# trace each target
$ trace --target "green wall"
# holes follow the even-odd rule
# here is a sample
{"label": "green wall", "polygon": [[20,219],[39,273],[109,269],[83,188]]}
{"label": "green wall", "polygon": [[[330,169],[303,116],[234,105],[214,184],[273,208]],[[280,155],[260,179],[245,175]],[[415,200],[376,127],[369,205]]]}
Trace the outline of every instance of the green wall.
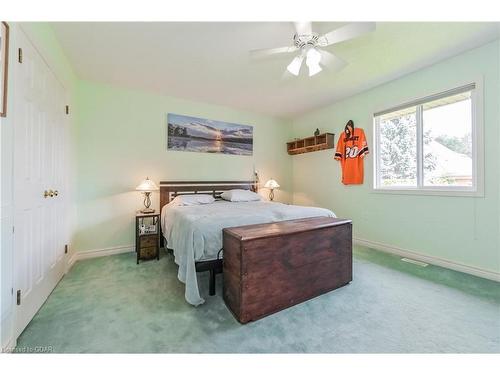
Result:
{"label": "green wall", "polygon": [[[282,186],[276,195],[280,201],[329,207],[340,215],[354,219],[355,237],[388,245],[499,273],[500,211],[500,164],[497,152],[500,145],[499,116],[500,82],[499,76],[500,46],[499,40],[326,107],[316,110],[290,121],[228,108],[77,80],[49,25],[42,23],[24,23],[22,27],[55,69],[68,89],[72,121],[72,147],[74,151],[74,176],[75,228],[73,232],[72,250],[84,250],[133,245],[133,214],[141,205],[141,195],[133,190],[145,175],[155,180],[249,179],[254,167],[260,172],[261,181],[274,176]],[[340,182],[340,169],[330,150],[291,157],[286,154],[283,144],[290,139],[311,134],[315,128],[339,133],[349,118],[365,129],[369,140],[373,140],[372,115],[374,111],[466,81],[484,79],[485,177],[485,198],[374,194],[371,189],[372,155],[365,161],[367,180],[363,186],[343,186]],[[255,134],[255,149],[252,157],[166,151],[165,126],[167,112],[190,115],[253,125]],[[158,193],[153,198],[153,205],[158,209]]]}
{"label": "green wall", "polygon": [[20,22],[15,25],[19,25],[47,62],[50,67],[67,90],[69,95],[71,95],[77,81],[77,78],[70,63],[65,54],[51,26],[45,22]]}
{"label": "green wall", "polygon": [[463,197],[383,194],[372,192],[373,154],[365,160],[365,183],[361,186],[343,186],[340,181],[340,165],[333,158],[333,150],[293,156],[293,187],[295,203],[322,206],[332,209],[340,216],[353,219],[355,238],[363,239],[494,272],[500,272],[499,237],[499,112],[499,43],[495,41],[442,62],[326,107],[309,113],[293,121],[293,135],[299,137],[312,134],[316,127],[339,134],[348,120],[352,119],[358,127],[364,128],[370,145],[373,138],[372,120],[374,112],[416,97],[421,97],[470,80],[484,79],[485,181],[485,196],[481,198]]}
{"label": "green wall", "polygon": [[[238,110],[104,85],[80,81],[77,88],[78,119],[77,152],[77,208],[78,223],[72,247],[78,251],[130,245],[134,243],[134,212],[142,206],[142,195],[134,190],[141,180],[148,176],[157,183],[162,180],[251,180],[254,166],[263,182],[272,177],[279,181],[281,188],[277,193],[277,200],[284,202],[291,202],[291,185],[292,159],[287,155],[285,144],[291,136],[289,122],[271,117]],[[254,156],[243,156],[171,151],[166,151],[166,116],[168,112],[250,125],[254,126]],[[153,198],[153,207],[159,210],[159,193],[154,193]]]}

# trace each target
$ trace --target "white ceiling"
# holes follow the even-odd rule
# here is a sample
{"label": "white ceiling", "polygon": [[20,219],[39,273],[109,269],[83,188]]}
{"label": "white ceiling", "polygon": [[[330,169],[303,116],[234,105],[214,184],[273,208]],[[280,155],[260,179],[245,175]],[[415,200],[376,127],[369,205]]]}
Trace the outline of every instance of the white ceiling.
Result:
{"label": "white ceiling", "polygon": [[[377,23],[377,30],[370,34],[326,48],[348,61],[349,65],[340,72],[324,71],[310,78],[303,69],[300,77],[283,78],[285,68],[294,55],[288,55],[256,61],[249,58],[248,50],[291,45],[294,32],[293,24],[284,22],[225,23],[221,22],[107,23],[51,23],[78,77],[83,79],[161,93],[167,95],[242,109],[288,118],[354,94],[498,38],[498,23]],[[342,25],[342,23],[313,23],[313,30],[322,34]]]}

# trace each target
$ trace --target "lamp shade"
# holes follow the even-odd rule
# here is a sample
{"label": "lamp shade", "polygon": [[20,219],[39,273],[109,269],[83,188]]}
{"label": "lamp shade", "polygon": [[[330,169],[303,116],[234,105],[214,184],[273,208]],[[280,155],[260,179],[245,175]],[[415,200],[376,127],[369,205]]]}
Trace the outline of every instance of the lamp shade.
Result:
{"label": "lamp shade", "polygon": [[136,188],[136,190],[145,192],[149,192],[159,190],[156,184],[147,177],[147,178],[140,183]]}
{"label": "lamp shade", "polygon": [[309,70],[309,76],[312,76],[322,71],[322,69],[320,65],[321,59],[321,55],[319,51],[314,48],[310,48],[307,52],[306,59],[306,65],[308,66]]}
{"label": "lamp shade", "polygon": [[322,71],[322,69],[318,62],[317,64],[310,64],[308,65],[309,71],[309,76],[313,76]]}
{"label": "lamp shade", "polygon": [[302,55],[294,58],[291,63],[287,66],[287,70],[292,74],[296,76],[300,75],[299,74],[303,59],[303,57]]}
{"label": "lamp shade", "polygon": [[270,179],[265,183],[264,187],[270,189],[275,189],[280,187],[280,186],[276,180],[272,179]]}

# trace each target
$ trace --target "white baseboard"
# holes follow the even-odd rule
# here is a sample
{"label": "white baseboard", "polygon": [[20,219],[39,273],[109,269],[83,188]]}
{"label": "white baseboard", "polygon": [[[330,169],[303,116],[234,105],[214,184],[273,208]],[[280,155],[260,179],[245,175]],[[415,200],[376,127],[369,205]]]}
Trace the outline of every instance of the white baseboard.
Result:
{"label": "white baseboard", "polygon": [[397,255],[420,261],[442,267],[465,273],[499,282],[500,282],[500,273],[482,269],[475,267],[452,261],[437,257],[422,254],[417,252],[404,249],[394,246],[359,238],[353,238],[354,244]]}
{"label": "white baseboard", "polygon": [[[359,238],[352,239],[356,245],[363,246],[377,250],[416,260],[450,269],[499,282],[500,282],[500,273],[494,272],[437,257],[422,254],[417,252],[378,242]],[[127,245],[98,249],[81,251],[76,251],[69,260],[67,269],[69,270],[76,261],[80,260],[131,252],[135,251],[135,245]]]}
{"label": "white baseboard", "polygon": [[67,269],[69,270],[73,265],[76,261],[80,260],[112,255],[126,253],[135,251],[135,245],[127,245],[123,246],[119,246],[99,249],[95,249],[82,251],[75,251],[69,260]]}

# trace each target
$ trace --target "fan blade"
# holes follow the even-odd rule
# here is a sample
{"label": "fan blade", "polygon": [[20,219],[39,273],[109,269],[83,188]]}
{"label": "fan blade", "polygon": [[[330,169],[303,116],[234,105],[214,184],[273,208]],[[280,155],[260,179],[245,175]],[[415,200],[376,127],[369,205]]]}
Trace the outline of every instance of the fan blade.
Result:
{"label": "fan blade", "polygon": [[376,22],[366,22],[362,23],[352,23],[327,33],[320,37],[317,44],[323,47],[338,43],[355,38],[367,33],[374,31],[376,28]]}
{"label": "fan blade", "polygon": [[298,49],[294,46],[286,46],[288,47],[283,47],[264,49],[259,49],[250,51],[250,57],[256,59],[268,57],[277,54],[289,53],[296,52],[297,50]]}
{"label": "fan blade", "polygon": [[347,62],[339,57],[327,51],[322,50],[318,49],[321,55],[321,64],[325,66],[326,68],[331,69],[335,71],[339,71],[344,68],[347,64]]}
{"label": "fan blade", "polygon": [[312,34],[312,23],[310,22],[294,22],[294,24],[296,31],[298,35],[308,35]]}

